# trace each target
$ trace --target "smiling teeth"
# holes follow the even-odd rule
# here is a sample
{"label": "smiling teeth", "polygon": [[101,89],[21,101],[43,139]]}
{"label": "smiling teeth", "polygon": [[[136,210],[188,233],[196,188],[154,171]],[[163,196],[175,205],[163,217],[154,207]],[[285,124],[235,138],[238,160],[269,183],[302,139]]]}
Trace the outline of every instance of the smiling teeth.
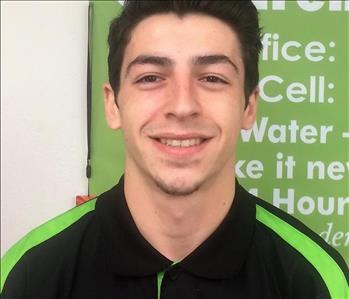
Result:
{"label": "smiling teeth", "polygon": [[190,147],[196,145],[197,145],[203,142],[203,139],[201,138],[195,138],[193,139],[178,140],[174,139],[160,139],[160,142],[168,146],[175,147]]}

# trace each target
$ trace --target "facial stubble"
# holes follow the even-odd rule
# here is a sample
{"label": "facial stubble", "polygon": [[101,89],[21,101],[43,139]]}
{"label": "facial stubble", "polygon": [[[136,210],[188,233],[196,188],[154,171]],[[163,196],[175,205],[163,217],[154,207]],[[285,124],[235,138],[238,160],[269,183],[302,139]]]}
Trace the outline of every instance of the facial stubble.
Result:
{"label": "facial stubble", "polygon": [[157,187],[163,192],[168,195],[175,197],[183,197],[188,196],[199,190],[202,184],[203,183],[199,182],[190,186],[184,187],[186,186],[176,186],[175,184],[171,184],[167,183],[162,179],[160,177],[156,177],[155,176],[154,181]]}

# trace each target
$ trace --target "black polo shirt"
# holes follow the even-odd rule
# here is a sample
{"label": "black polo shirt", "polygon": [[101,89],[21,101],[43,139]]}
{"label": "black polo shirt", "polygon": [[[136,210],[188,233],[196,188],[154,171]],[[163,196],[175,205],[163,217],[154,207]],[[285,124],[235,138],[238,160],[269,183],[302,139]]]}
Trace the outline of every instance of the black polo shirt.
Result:
{"label": "black polo shirt", "polygon": [[126,299],[130,298],[195,299],[221,299],[292,298],[297,299],[324,298],[344,299],[348,298],[348,268],[339,254],[314,233],[292,217],[248,193],[237,182],[235,197],[229,213],[215,232],[188,256],[179,262],[169,260],[152,247],[143,237],[136,227],[126,203],[121,179],[118,185],[95,199],[75,208],[43,225],[27,235],[7,253],[2,262],[2,299],[32,298],[38,299],[71,298],[78,299],[101,298]]}

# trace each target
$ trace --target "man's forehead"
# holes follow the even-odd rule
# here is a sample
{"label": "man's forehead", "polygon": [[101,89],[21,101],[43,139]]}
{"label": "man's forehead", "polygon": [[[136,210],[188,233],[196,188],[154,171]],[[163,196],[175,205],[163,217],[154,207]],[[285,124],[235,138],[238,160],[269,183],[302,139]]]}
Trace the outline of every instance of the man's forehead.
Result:
{"label": "man's forehead", "polygon": [[[213,28],[209,27],[204,27],[200,26],[200,23],[204,22],[216,25],[215,31],[217,28],[217,24],[221,27],[220,30],[228,31],[235,35],[236,33],[234,29],[226,22],[215,16],[199,12],[189,12],[182,15],[179,15],[173,12],[166,13],[157,13],[147,16],[140,21],[136,25],[131,32],[131,38],[138,34],[143,34],[146,30],[146,28],[150,26],[152,30],[153,35],[157,35],[159,32],[172,30],[181,25],[188,23],[190,23],[191,29],[196,32],[200,32],[204,29],[208,30]],[[169,27],[166,27],[166,24],[169,24]]]}
{"label": "man's forehead", "polygon": [[[187,53],[191,60],[199,64],[210,63],[211,61],[220,62],[227,62],[237,59],[231,56],[239,56],[239,61],[241,57],[240,48],[240,43],[234,31],[227,25],[217,18],[202,14],[190,14],[180,17],[172,13],[165,14],[158,14],[150,16],[141,21],[131,32],[130,41],[125,50],[124,61],[130,62],[134,60],[146,62],[151,59],[154,63],[156,59],[164,65],[172,65],[177,53]],[[159,59],[161,57],[170,59]],[[236,67],[233,62],[233,67]]]}

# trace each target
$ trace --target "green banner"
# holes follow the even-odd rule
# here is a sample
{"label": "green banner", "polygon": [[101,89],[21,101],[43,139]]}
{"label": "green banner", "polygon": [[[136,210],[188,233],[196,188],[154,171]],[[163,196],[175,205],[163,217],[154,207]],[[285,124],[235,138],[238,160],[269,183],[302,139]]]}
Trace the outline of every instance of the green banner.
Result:
{"label": "green banner", "polygon": [[[324,238],[327,242],[338,250],[349,265],[349,85],[349,1],[260,1],[253,1],[259,10],[264,34],[263,39],[263,49],[260,60],[260,93],[258,118],[252,130],[241,132],[241,140],[238,150],[238,160],[236,166],[236,174],[241,184],[251,192],[298,218]],[[107,81],[107,34],[110,21],[121,11],[122,5],[117,1],[91,1],[90,6],[90,39],[92,82],[91,174],[89,182],[89,194],[99,194],[114,185],[122,173],[124,153],[121,132],[114,132],[107,127],[104,116],[102,84]]]}

